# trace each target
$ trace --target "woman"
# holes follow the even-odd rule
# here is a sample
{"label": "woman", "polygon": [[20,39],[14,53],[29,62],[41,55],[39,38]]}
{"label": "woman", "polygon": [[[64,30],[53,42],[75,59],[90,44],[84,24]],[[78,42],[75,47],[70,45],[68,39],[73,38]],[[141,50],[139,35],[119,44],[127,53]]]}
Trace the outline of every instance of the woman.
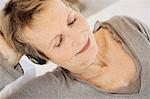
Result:
{"label": "woman", "polygon": [[95,25],[94,34],[90,31],[89,27],[85,18],[77,12],[70,8],[68,4],[64,1],[58,0],[24,0],[20,1],[16,0],[11,0],[4,8],[1,13],[1,17],[6,24],[2,26],[2,31],[6,39],[15,49],[23,54],[29,55],[35,59],[50,60],[60,66],[55,70],[31,81],[15,94],[9,97],[12,99],[29,98],[33,99],[38,98],[67,99],[85,99],[83,98],[89,99],[93,98],[97,99],[114,98],[118,99],[121,98],[143,98],[148,98],[150,89],[148,89],[149,85],[149,79],[148,77],[150,68],[147,66],[150,66],[150,40],[149,42],[150,36],[148,28],[141,23],[134,19],[127,17],[114,17],[107,21],[102,23],[98,22]]}

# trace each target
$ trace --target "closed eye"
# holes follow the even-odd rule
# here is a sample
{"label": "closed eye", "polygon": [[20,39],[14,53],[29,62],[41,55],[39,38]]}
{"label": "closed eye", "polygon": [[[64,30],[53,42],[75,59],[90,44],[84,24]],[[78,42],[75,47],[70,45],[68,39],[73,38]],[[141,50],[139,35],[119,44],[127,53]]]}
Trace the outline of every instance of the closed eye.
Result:
{"label": "closed eye", "polygon": [[75,19],[69,23],[68,22],[68,26],[74,24],[76,22],[77,18],[73,18]]}
{"label": "closed eye", "polygon": [[67,20],[68,24],[66,25],[70,26],[73,25],[76,21],[77,20],[76,13],[73,11],[71,11],[68,16]]}
{"label": "closed eye", "polygon": [[64,39],[63,34],[59,34],[61,35],[58,35],[56,39],[58,39],[54,47],[61,47],[62,44]]}

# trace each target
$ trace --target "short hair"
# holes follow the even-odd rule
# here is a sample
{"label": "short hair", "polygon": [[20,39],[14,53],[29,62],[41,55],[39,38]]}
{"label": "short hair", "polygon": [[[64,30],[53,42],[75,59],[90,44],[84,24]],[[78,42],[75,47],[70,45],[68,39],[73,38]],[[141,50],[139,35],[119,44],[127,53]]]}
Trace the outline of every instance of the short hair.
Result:
{"label": "short hair", "polygon": [[[24,30],[25,27],[28,26],[32,27],[32,23],[34,19],[34,16],[38,14],[43,10],[43,6],[42,6],[45,1],[48,1],[46,0],[10,0],[5,6],[2,10],[1,20],[3,20],[3,26],[2,30],[1,30],[7,42],[10,43],[11,46],[18,51],[23,54],[28,55],[33,58],[37,60],[42,59],[44,60],[42,61],[49,59],[41,52],[40,52],[35,48],[28,43],[23,40],[22,34]],[[66,0],[62,0],[66,5],[76,10],[70,3],[65,1]]]}

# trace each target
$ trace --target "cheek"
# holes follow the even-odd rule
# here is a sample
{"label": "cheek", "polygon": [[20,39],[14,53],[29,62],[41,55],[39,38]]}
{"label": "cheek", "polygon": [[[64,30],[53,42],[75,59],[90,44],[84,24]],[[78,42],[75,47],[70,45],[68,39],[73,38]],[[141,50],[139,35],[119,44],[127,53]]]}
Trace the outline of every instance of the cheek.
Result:
{"label": "cheek", "polygon": [[78,25],[77,23],[78,29],[88,29],[89,31],[89,26],[87,21],[85,17],[81,15],[78,15]]}
{"label": "cheek", "polygon": [[[55,51],[53,51],[51,57],[59,63],[62,64],[71,60],[73,56],[73,52],[71,48],[62,48],[60,49],[55,49]],[[67,51],[66,52],[66,50],[67,50]]]}
{"label": "cheek", "polygon": [[49,38],[50,36],[48,34],[40,32],[37,32],[33,34],[32,33],[30,34],[25,34],[24,36],[24,40],[33,46],[37,49],[43,52],[44,51],[49,47]]}

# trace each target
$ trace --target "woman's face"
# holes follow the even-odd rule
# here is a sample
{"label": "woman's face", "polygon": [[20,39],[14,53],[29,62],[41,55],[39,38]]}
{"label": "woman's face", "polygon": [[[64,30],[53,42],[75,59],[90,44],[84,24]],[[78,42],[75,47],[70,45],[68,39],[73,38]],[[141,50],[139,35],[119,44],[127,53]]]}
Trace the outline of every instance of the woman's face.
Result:
{"label": "woman's face", "polygon": [[46,4],[45,5],[45,9],[38,16],[34,17],[36,20],[34,23],[34,28],[26,28],[24,35],[25,40],[44,54],[52,61],[57,64],[69,70],[76,68],[77,68],[83,65],[87,65],[91,63],[95,57],[98,51],[97,45],[93,34],[90,30],[87,22],[85,18],[81,15],[75,11],[68,7],[60,0],[48,0]]}

